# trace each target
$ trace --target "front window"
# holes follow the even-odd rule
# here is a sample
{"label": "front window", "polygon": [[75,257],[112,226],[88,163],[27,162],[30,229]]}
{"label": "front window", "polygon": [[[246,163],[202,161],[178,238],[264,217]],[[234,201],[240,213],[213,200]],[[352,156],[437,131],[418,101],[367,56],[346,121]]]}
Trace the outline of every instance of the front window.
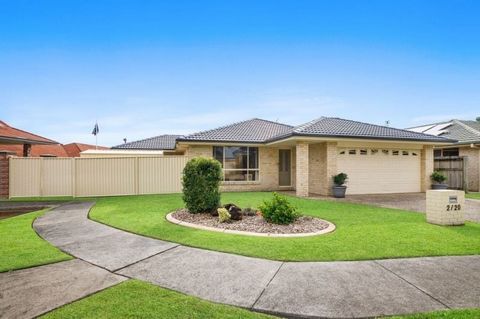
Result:
{"label": "front window", "polygon": [[224,175],[224,181],[259,181],[258,147],[221,146],[213,146],[213,157],[221,163]]}

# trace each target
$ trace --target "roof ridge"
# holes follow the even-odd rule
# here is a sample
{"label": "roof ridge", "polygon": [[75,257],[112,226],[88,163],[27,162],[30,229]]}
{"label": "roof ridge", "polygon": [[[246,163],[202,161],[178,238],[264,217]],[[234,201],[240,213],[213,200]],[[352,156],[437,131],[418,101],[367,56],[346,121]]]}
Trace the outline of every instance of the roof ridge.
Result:
{"label": "roof ridge", "polygon": [[155,136],[138,140],[133,141],[125,143],[118,145],[114,146],[116,147],[124,145],[128,145],[134,143],[142,142],[150,140],[161,137],[166,136],[170,136],[181,137],[185,135],[177,134],[161,134],[156,136]]}
{"label": "roof ridge", "polygon": [[452,120],[456,123],[460,125],[465,129],[476,135],[480,136],[480,132],[473,128],[468,125],[467,125],[460,120]]}
{"label": "roof ridge", "polygon": [[[357,123],[367,125],[371,125],[384,128],[400,131],[407,132],[407,133],[411,133],[413,132],[407,129],[397,128],[384,125],[381,125],[369,123],[353,120],[345,119],[336,117],[332,117],[332,118]],[[435,135],[423,133],[424,132],[414,132],[416,133],[428,136],[435,136]]]}
{"label": "roof ridge", "polygon": [[229,127],[237,125],[251,121],[256,120],[264,121],[265,122],[269,122],[275,124],[287,126],[293,128],[293,126],[286,124],[275,122],[254,117],[255,118],[251,118],[244,120],[225,125],[221,126],[211,129],[200,131],[184,136],[186,138],[196,135],[201,134],[212,131],[219,130]]}
{"label": "roof ridge", "polygon": [[297,132],[302,129],[302,130],[314,124],[315,124],[324,119],[328,117],[321,116],[321,117],[315,119],[305,123],[299,125],[295,127],[294,128],[293,132]]}

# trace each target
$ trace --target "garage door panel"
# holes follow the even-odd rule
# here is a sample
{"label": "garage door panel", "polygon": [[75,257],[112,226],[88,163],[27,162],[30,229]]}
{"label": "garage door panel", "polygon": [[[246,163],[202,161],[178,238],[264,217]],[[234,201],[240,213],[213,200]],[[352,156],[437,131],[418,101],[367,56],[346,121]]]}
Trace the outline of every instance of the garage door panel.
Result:
{"label": "garage door panel", "polygon": [[379,154],[373,155],[357,155],[344,154],[337,157],[337,171],[348,173],[347,194],[360,194],[391,193],[414,192],[420,192],[420,175],[421,169],[419,157],[410,155],[407,156],[401,155],[396,156]]}

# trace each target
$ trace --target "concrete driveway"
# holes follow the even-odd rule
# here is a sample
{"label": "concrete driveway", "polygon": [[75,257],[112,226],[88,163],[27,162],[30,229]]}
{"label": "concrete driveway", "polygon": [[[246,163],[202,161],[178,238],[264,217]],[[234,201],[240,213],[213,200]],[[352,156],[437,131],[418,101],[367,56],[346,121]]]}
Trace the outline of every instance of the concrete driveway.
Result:
{"label": "concrete driveway", "polygon": [[[373,205],[383,207],[399,209],[425,213],[426,209],[426,193],[405,193],[403,194],[386,194],[364,195],[352,195],[348,196],[344,199],[336,199],[334,200]],[[465,206],[465,216],[468,221],[480,222],[480,200],[472,200],[466,199]]]}

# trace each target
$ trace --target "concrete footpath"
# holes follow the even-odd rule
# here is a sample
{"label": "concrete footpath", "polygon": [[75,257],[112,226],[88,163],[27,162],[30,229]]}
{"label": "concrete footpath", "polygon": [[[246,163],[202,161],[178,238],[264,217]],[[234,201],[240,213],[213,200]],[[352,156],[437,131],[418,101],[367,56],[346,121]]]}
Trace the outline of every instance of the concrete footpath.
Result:
{"label": "concrete footpath", "polygon": [[54,209],[36,221],[33,226],[39,235],[54,245],[80,259],[46,266],[0,274],[0,318],[30,318],[130,278],[135,278],[207,300],[290,317],[325,318],[355,318],[414,313],[453,308],[480,308],[480,256],[416,258],[387,260],[347,262],[279,262],[187,247],[172,243],[148,238],[118,230],[95,222],[88,219],[88,211],[94,203],[71,203]]}

